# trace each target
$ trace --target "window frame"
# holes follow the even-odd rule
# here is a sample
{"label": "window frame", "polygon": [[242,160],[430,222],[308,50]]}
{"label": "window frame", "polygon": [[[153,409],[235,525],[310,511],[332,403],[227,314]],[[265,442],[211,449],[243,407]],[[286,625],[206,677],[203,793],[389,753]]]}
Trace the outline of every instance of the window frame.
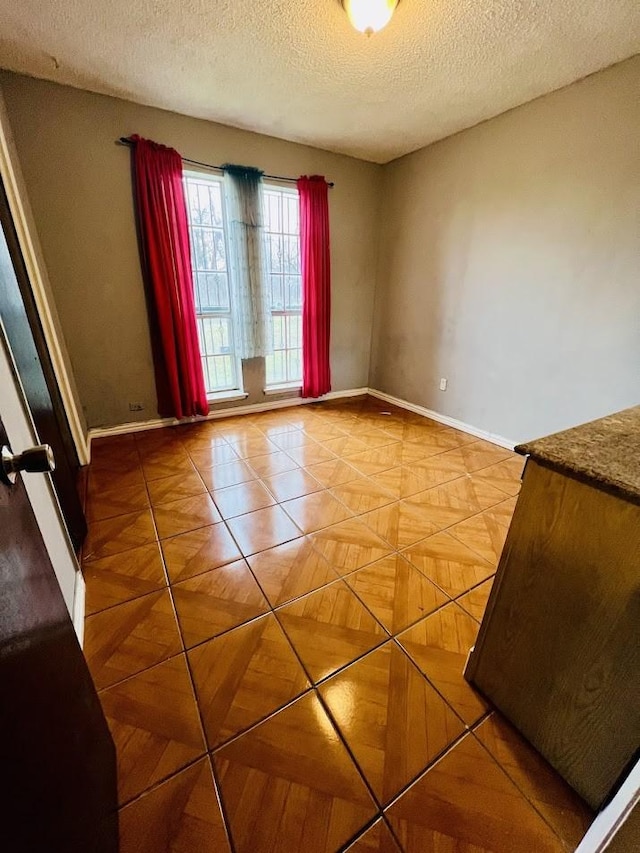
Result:
{"label": "window frame", "polygon": [[[272,321],[276,317],[283,317],[298,316],[300,320],[300,347],[288,347],[278,351],[286,353],[293,349],[300,349],[300,378],[289,379],[288,364],[287,359],[287,379],[269,382],[268,369],[268,356],[265,360],[265,384],[264,391],[266,395],[298,390],[302,388],[302,282],[299,217],[298,215],[298,235],[285,232],[283,228],[278,232],[269,232],[265,220],[265,234],[272,233],[290,237],[298,236],[298,256],[300,270],[298,274],[301,286],[301,302],[300,309],[270,309]],[[264,181],[265,201],[267,192],[272,191],[294,197],[299,204],[299,193],[297,187],[283,184],[276,181]],[[267,271],[269,281],[268,285],[271,291],[271,276],[280,273],[272,273],[270,267]],[[285,272],[281,273],[283,280],[283,295],[284,293],[284,282]]]}
{"label": "window frame", "polygon": [[[201,340],[200,331],[200,322],[208,318],[223,318],[229,320],[230,334],[230,351],[233,377],[231,386],[214,390],[209,389],[208,379],[210,375],[206,360],[208,355],[199,347],[207,391],[207,399],[211,401],[228,400],[245,398],[247,394],[244,390],[244,379],[241,360],[237,353],[236,342],[236,319],[233,312],[232,285],[229,263],[230,256],[228,219],[223,176],[192,168],[183,171],[183,183],[185,190],[188,226],[192,257],[191,268],[194,281],[194,299],[199,345]],[[220,189],[222,216],[222,228],[224,243],[227,286],[229,297],[229,311],[199,311],[197,290],[198,286],[198,273],[209,273],[217,271],[197,269],[192,228],[203,227],[193,224],[191,220],[191,209],[189,197],[189,181],[198,181],[207,184],[217,184]],[[204,227],[214,229],[213,225]]]}

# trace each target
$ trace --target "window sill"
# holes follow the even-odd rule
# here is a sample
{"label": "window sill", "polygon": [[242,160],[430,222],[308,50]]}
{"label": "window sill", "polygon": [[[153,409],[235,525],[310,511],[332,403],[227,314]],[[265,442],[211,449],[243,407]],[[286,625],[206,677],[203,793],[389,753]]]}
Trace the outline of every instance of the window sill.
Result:
{"label": "window sill", "polygon": [[295,382],[291,383],[287,383],[269,386],[263,389],[263,392],[265,396],[275,395],[290,392],[297,392],[301,391],[302,385],[300,382]]}
{"label": "window sill", "polygon": [[207,401],[211,404],[222,402],[228,402],[246,399],[250,395],[246,392],[236,389],[233,390],[209,393],[207,396]]}

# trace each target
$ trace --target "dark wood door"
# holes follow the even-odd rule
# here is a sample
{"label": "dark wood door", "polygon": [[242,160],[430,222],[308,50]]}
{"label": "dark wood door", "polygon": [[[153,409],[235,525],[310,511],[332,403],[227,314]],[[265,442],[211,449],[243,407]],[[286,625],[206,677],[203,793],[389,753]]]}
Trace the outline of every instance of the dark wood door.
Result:
{"label": "dark wood door", "polygon": [[[0,848],[7,853],[117,853],[117,797],[115,751],[100,704],[20,475],[13,486],[0,479],[0,763],[3,790],[0,799]],[[9,444],[0,420],[0,446]],[[33,478],[44,474],[26,474]]]}
{"label": "dark wood door", "polygon": [[55,374],[51,361],[5,191],[0,180],[0,316],[40,441],[52,446],[56,459],[56,469],[53,475],[53,483],[70,536],[75,547],[79,549],[86,534],[86,524],[77,489],[78,460]]}

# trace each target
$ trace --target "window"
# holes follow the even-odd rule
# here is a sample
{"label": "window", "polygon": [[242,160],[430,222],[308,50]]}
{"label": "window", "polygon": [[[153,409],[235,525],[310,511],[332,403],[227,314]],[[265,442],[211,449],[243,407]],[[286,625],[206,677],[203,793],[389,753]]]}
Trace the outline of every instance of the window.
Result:
{"label": "window", "polygon": [[267,249],[266,265],[271,297],[274,351],[266,359],[266,382],[268,388],[277,385],[300,385],[302,377],[302,287],[301,280],[298,194],[296,189],[283,188],[269,185],[264,188],[264,215]]}
{"label": "window", "polygon": [[[228,236],[223,179],[217,176],[193,172],[184,172],[190,236],[196,312],[201,357],[208,394],[242,389],[242,370],[240,360],[236,354],[228,259]],[[274,350],[266,359],[266,387],[289,385],[300,386],[302,377],[302,290],[301,279],[298,194],[296,189],[266,184],[263,189],[266,256],[266,277],[270,295]]]}
{"label": "window", "polygon": [[241,388],[241,367],[235,353],[233,319],[231,311],[230,286],[227,256],[226,217],[222,179],[212,176],[186,172],[184,176],[190,234],[196,311],[200,349],[207,391],[210,394]]}

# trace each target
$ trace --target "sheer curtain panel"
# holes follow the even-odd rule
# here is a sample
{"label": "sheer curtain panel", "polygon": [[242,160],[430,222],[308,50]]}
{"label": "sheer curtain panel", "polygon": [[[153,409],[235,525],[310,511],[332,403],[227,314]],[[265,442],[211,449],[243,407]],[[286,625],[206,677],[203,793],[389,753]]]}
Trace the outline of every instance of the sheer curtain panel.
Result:
{"label": "sheer curtain panel", "polygon": [[263,215],[263,191],[262,172],[255,168],[227,164],[223,166],[225,178],[225,195],[229,228],[231,287],[234,318],[237,331],[237,343],[238,355],[245,359],[266,356],[273,350],[269,291],[266,278],[266,245]]}

